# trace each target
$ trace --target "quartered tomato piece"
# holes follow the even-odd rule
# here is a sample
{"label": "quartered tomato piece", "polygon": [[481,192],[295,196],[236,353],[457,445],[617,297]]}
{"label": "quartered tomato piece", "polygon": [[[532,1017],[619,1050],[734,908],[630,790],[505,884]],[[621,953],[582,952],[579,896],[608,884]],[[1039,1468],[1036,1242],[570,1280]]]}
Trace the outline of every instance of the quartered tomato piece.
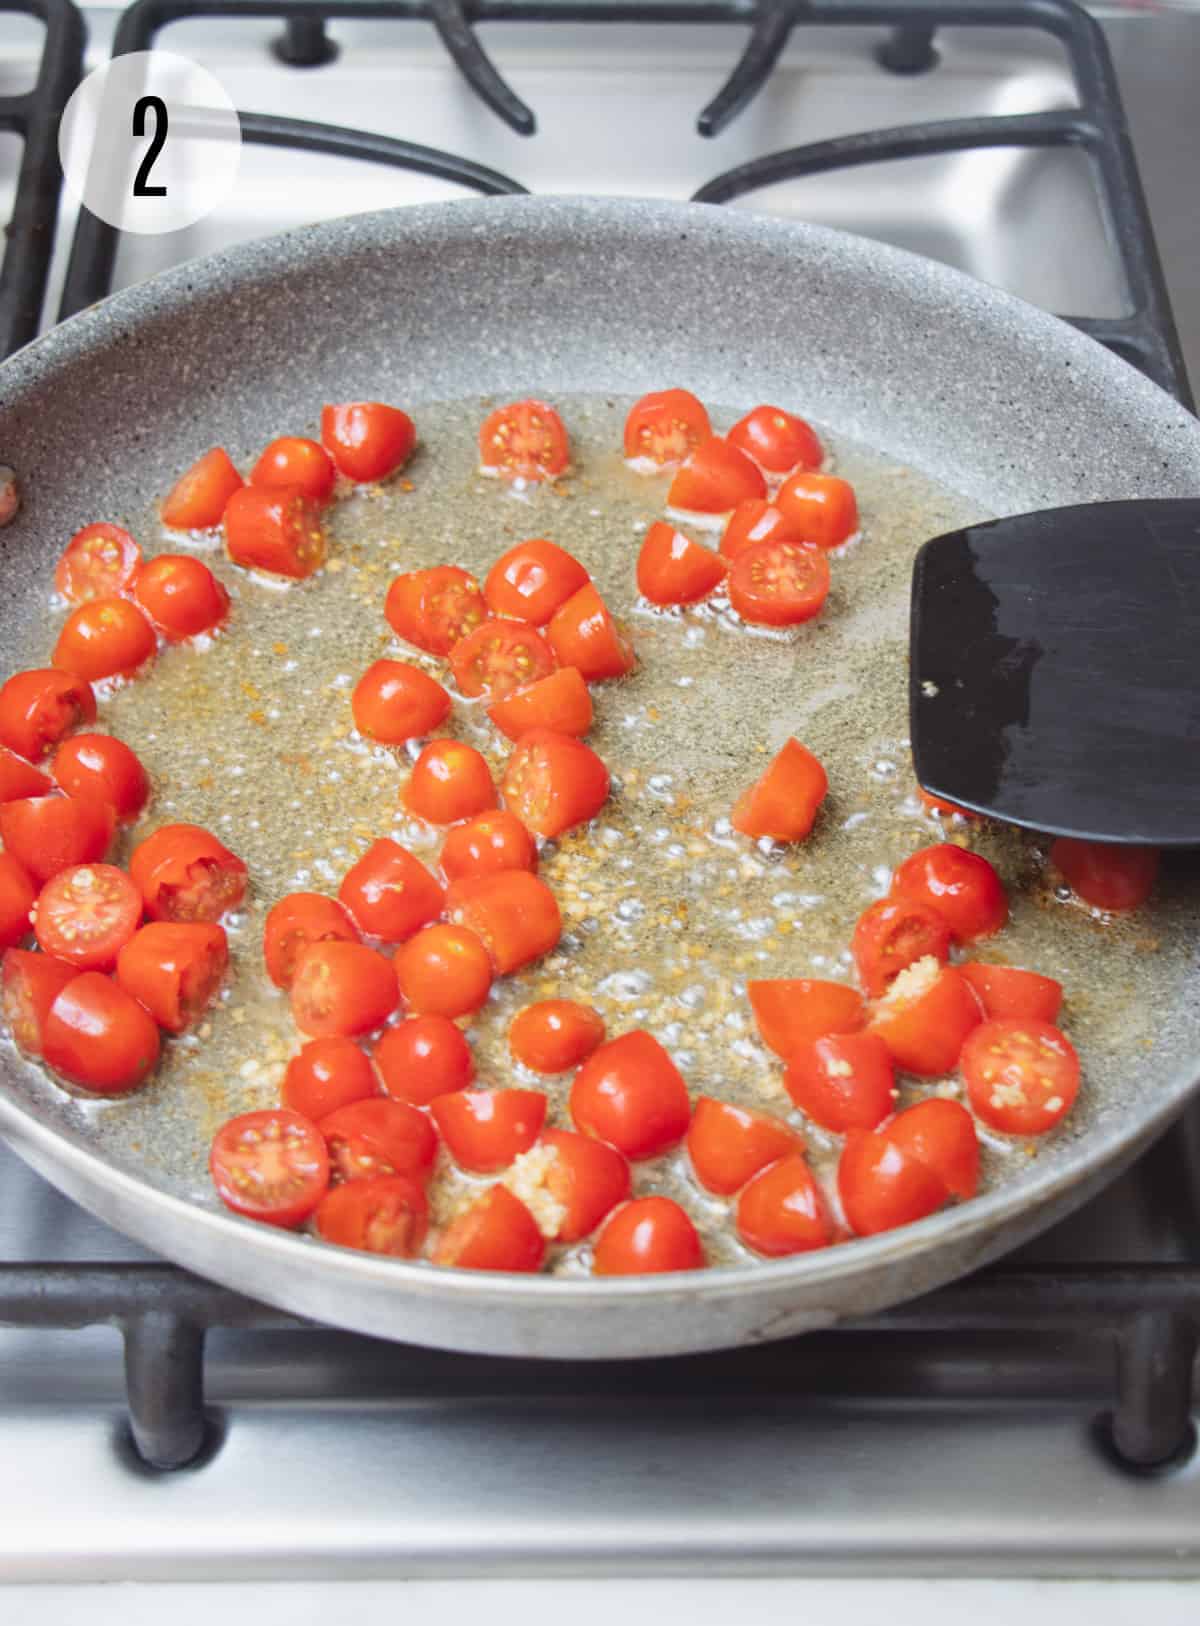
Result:
{"label": "quartered tomato piece", "polygon": [[397,744],[432,733],[444,722],[451,709],[451,698],[439,682],[409,662],[380,659],[369,666],[354,689],[351,704],[355,726],[363,736],[387,744]]}
{"label": "quartered tomato piece", "polygon": [[494,1172],[508,1166],[517,1156],[531,1148],[541,1132],[547,1111],[547,1097],[539,1091],[520,1089],[485,1090],[481,1089],[440,1095],[431,1103],[430,1112],[453,1158],[461,1167],[476,1173]]}
{"label": "quartered tomato piece", "polygon": [[957,817],[968,822],[979,822],[981,815],[943,799],[938,798],[918,786],[918,797],[924,809],[940,819]]}
{"label": "quartered tomato piece", "polygon": [[704,1268],[706,1262],[699,1236],[692,1221],[679,1204],[667,1197],[653,1196],[628,1201],[612,1213],[596,1238],[593,1254],[593,1274],[605,1276],[655,1274]]}
{"label": "quartered tomato piece", "polygon": [[571,458],[567,432],[557,412],[545,402],[529,399],[504,406],[491,413],[479,431],[480,471],[509,480],[538,481],[557,478],[567,470]]}
{"label": "quartered tomato piece", "polygon": [[59,787],[70,797],[94,797],[110,806],[119,820],[133,820],[144,809],[150,794],[149,776],[137,755],[122,741],[112,736],[99,734],[78,734],[58,746],[51,765],[51,771]]}
{"label": "quartered tomato piece", "polygon": [[289,1062],[281,1088],[281,1100],[283,1105],[317,1122],[329,1116],[340,1108],[378,1094],[378,1081],[369,1059],[358,1045],[347,1037],[309,1039]]}
{"label": "quartered tomato piece", "polygon": [[266,490],[294,490],[300,492],[318,507],[326,506],[332,495],[337,472],[326,448],[310,438],[286,436],[271,440],[251,470],[250,484]]}
{"label": "quartered tomato piece", "polygon": [[755,498],[739,503],[732,513],[722,533],[719,549],[721,555],[728,561],[732,561],[748,548],[765,542],[802,541],[793,523],[769,499]]}
{"label": "quartered tomato piece", "polygon": [[31,914],[37,895],[37,890],[25,869],[10,851],[0,852],[0,948],[11,949],[28,936],[31,929]]}
{"label": "quartered tomato piece", "polygon": [[322,1239],[333,1244],[397,1258],[417,1258],[428,1229],[428,1203],[421,1183],[401,1175],[377,1175],[348,1182],[328,1190],[314,1213],[316,1229]]}
{"label": "quartered tomato piece", "polygon": [[969,1112],[957,1101],[932,1096],[902,1111],[885,1128],[889,1140],[937,1174],[951,1194],[965,1200],[974,1196],[979,1188],[980,1150],[974,1122]]}
{"label": "quartered tomato piece", "polygon": [[427,1179],[437,1152],[437,1135],[427,1115],[407,1103],[373,1096],[341,1106],[319,1121],[319,1128],[327,1143],[333,1179],[347,1181],[379,1175],[401,1175]]}
{"label": "quartered tomato piece", "polygon": [[686,1146],[696,1178],[706,1190],[721,1196],[733,1195],[768,1164],[803,1150],[803,1143],[797,1133],[781,1120],[710,1097],[701,1097],[697,1100],[686,1138]]}
{"label": "quartered tomato piece", "polygon": [[215,1135],[210,1154],[210,1172],[219,1197],[229,1208],[246,1218],[288,1229],[298,1226],[316,1209],[329,1184],[330,1166],[323,1135],[310,1120],[283,1107],[243,1114],[228,1121]]}
{"label": "quartered tomato piece", "polygon": [[359,930],[386,943],[401,943],[443,913],[444,893],[438,881],[410,851],[389,838],[377,839],[346,873],[339,888],[338,899]]}
{"label": "quartered tomato piece", "polygon": [[445,657],[463,639],[486,620],[488,613],[486,602],[474,577],[456,566],[440,566],[398,576],[391,582],[385,601],[385,616],[397,636],[429,653]]}
{"label": "quartered tomato piece", "polygon": [[838,1191],[845,1217],[852,1230],[859,1236],[871,1235],[912,1223],[940,1209],[949,1194],[945,1182],[936,1171],[891,1139],[886,1128],[870,1132],[852,1130],[847,1134],[837,1173]]}
{"label": "quartered tomato piece", "polygon": [[545,1243],[540,1230],[528,1208],[503,1185],[492,1187],[463,1213],[453,1220],[442,1234],[432,1255],[435,1264],[466,1269],[532,1273],[540,1270],[545,1256]]}
{"label": "quartered tomato piece", "polygon": [[48,794],[54,789],[53,781],[44,773],[6,747],[0,746],[0,803],[13,800],[34,798]]}
{"label": "quartered tomato piece", "polygon": [[540,1173],[540,1183],[558,1206],[561,1214],[552,1234],[555,1240],[565,1243],[575,1242],[590,1234],[607,1214],[630,1195],[630,1171],[626,1159],[612,1147],[587,1136],[568,1131],[550,1130],[543,1134],[539,1147],[545,1154]]}
{"label": "quartered tomato piece", "polygon": [[741,1192],[736,1209],[736,1229],[742,1243],[765,1257],[785,1257],[822,1248],[833,1242],[833,1229],[822,1192],[802,1153],[794,1151],[758,1171]]}
{"label": "quartered tomato piece", "polygon": [[125,598],[95,598],[71,611],[56,642],[52,658],[54,665],[91,683],[115,676],[127,676],[135,672],[154,656],[158,647],[154,630],[140,609]]}
{"label": "quartered tomato piece", "polygon": [[846,481],[835,476],[802,471],[792,476],[781,488],[776,498],[777,504],[805,540],[821,549],[832,549],[849,539],[860,525],[854,488]]}
{"label": "quartered tomato piece", "polygon": [[124,989],[146,1007],[161,1027],[179,1034],[194,1024],[214,1000],[228,965],[227,935],[219,924],[207,922],[154,922],[139,928],[121,949],[117,961],[117,980]]}
{"label": "quartered tomato piece", "polygon": [[789,1057],[783,1081],[793,1102],[817,1124],[840,1134],[852,1129],[874,1129],[892,1113],[895,1103],[894,1070],[890,1051],[880,1038],[870,1032],[826,1033],[799,1046]]}
{"label": "quartered tomato piece", "polygon": [[804,840],[810,832],[828,789],[827,775],[818,758],[794,738],[789,738],[759,780],[739,797],[731,813],[731,822],[735,830],[754,838],[769,837],[778,841],[791,842]]}
{"label": "quartered tomato piece", "polygon": [[898,1068],[922,1076],[936,1076],[953,1071],[968,1034],[982,1019],[982,1009],[969,982],[956,967],[942,965],[930,955],[905,969],[894,979],[886,995],[873,1008],[869,1030],[883,1040]]}
{"label": "quartered tomato piece", "polygon": [[785,979],[753,980],[747,983],[747,992],[760,1035],[767,1047],[786,1060],[804,1045],[827,1034],[856,1032],[866,1024],[865,1002],[856,990],[844,984],[818,979]]}
{"label": "quartered tomato piece", "polygon": [[479,876],[454,882],[447,891],[447,912],[454,923],[468,927],[483,940],[498,974],[506,975],[552,951],[561,937],[561,915],[552,891],[536,876],[520,869]]}
{"label": "quartered tomato piece", "polygon": [[90,685],[77,675],[53,668],[20,671],[0,686],[0,743],[17,755],[32,762],[39,760],[66,735],[82,723],[92,723],[96,716],[96,702]]}
{"label": "quartered tomato piece", "polygon": [[711,425],[707,411],[695,395],[683,389],[675,388],[646,394],[630,410],[624,428],[624,448],[626,458],[662,468],[678,467],[702,442],[712,437]]}
{"label": "quartered tomato piece", "polygon": [[510,1051],[517,1061],[534,1071],[551,1075],[565,1072],[579,1065],[604,1041],[605,1024],[598,1012],[591,1007],[570,1000],[552,999],[525,1006],[510,1024],[508,1037]]}
{"label": "quartered tomato piece", "polygon": [[206,564],[190,555],[160,554],[144,565],[134,578],[133,593],[137,603],[166,639],[176,641],[209,632],[222,623],[228,614],[230,601],[226,590]]}
{"label": "quartered tomato piece", "polygon": [[891,896],[921,903],[942,917],[956,942],[968,942],[997,932],[1008,920],[1008,904],[1003,884],[991,864],[981,856],[949,843],[943,843],[915,852],[897,868],[892,881]]}
{"label": "quartered tomato piece", "polygon": [[1063,986],[1055,980],[1030,971],[1013,967],[975,962],[965,962],[958,967],[974,990],[982,1006],[985,1018],[1029,1017],[1048,1022],[1055,1022],[1061,1008],[1063,997]]}
{"label": "quartered tomato piece", "polygon": [[128,588],[142,560],[141,550],[129,532],[114,524],[96,523],[85,526],[72,537],[56,567],[55,584],[59,592],[72,604],[79,605],[97,598],[118,596]]}
{"label": "quartered tomato piece", "polygon": [[1159,867],[1160,849],[1059,838],[1050,847],[1049,860],[1077,896],[1092,907],[1114,912],[1131,910],[1144,902],[1154,887]]}
{"label": "quartered tomato piece", "polygon": [[740,450],[719,436],[711,436],[696,447],[675,475],[668,493],[668,503],[671,508],[689,512],[717,515],[729,514],[742,500],[766,497],[766,485],[758,466]]}
{"label": "quartered tomato piece", "polygon": [[142,897],[137,888],[123,871],[109,864],[97,863],[64,868],[48,881],[38,896],[34,919],[37,941],[45,953],[70,961],[81,969],[108,970],[116,964],[118,954],[134,935],[142,916]]}
{"label": "quartered tomato piece", "polygon": [[160,1046],[158,1028],[144,1007],[109,977],[98,971],[84,971],[64,986],[51,1005],[42,1030],[42,1053],[47,1064],[65,1079],[98,1094],[125,1094],[143,1083],[158,1061]]}
{"label": "quartered tomato piece", "polygon": [[291,579],[307,579],[323,565],[328,544],[318,504],[296,488],[270,489],[247,485],[236,492],[225,507],[224,522],[227,555],[235,564]]}
{"label": "quartered tomato piece", "polygon": [[245,483],[224,449],[217,447],[204,454],[180,479],[162,504],[161,514],[164,524],[174,529],[186,530],[209,529],[220,524],[230,499]]}
{"label": "quartered tomato piece", "polygon": [[448,1018],[438,1015],[423,1015],[406,1019],[386,1029],[374,1047],[373,1059],[388,1096],[415,1106],[426,1106],[441,1095],[464,1089],[472,1081],[475,1071],[473,1055],[460,1029]]}
{"label": "quartered tomato piece", "polygon": [[491,959],[481,940],[468,928],[444,924],[426,925],[399,950],[394,960],[402,996],[409,1009],[416,1013],[455,1017],[466,1016],[478,1010],[487,1000],[493,976]]}
{"label": "quartered tomato piece", "polygon": [[290,987],[299,955],[314,943],[333,940],[357,942],[360,933],[342,903],[325,895],[309,892],[297,892],[285,895],[269,911],[264,925],[263,950],[267,973],[276,987]]}
{"label": "quartered tomato piece", "polygon": [[581,737],[589,731],[593,722],[593,707],[587,685],[576,667],[564,667],[524,688],[517,689],[488,707],[488,715],[499,730],[514,742],[533,728],[551,729],[558,733]]}
{"label": "quartered tomato piece", "polygon": [[321,437],[325,448],[342,474],[357,484],[380,481],[402,468],[412,454],[416,439],[415,426],[410,416],[399,408],[381,402],[363,401],[323,406],[321,421]]}
{"label": "quartered tomato piece", "polygon": [[486,759],[473,747],[460,740],[436,739],[423,748],[401,793],[401,800],[412,814],[432,824],[452,824],[497,807],[499,797]]}
{"label": "quartered tomato piece", "polygon": [[661,606],[685,605],[698,602],[709,596],[723,581],[727,567],[720,555],[694,541],[665,521],[656,521],[647,530],[638,559],[636,574],[638,588],[645,598]]}
{"label": "quartered tomato piece", "polygon": [[509,809],[536,835],[550,840],[596,816],[608,798],[610,783],[607,767],[590,747],[579,739],[544,729],[535,729],[523,736],[511,754],[500,786]]}
{"label": "quartered tomato piece", "polygon": [[563,604],[551,619],[546,632],[548,642],[561,667],[576,667],[583,679],[590,682],[621,676],[632,670],[636,662],[632,645],[613,620],[595,587],[589,584],[581,589]]}
{"label": "quartered tomato piece", "polygon": [[11,947],[4,952],[1,973],[3,1018],[14,1042],[24,1055],[35,1057],[42,1056],[44,1026],[52,1004],[68,983],[80,974],[77,966],[43,953]]}
{"label": "quartered tomato piece", "polygon": [[228,910],[238,907],[245,894],[247,882],[246,865],[211,833],[196,825],[179,823],[164,826],[134,848],[129,861],[130,876],[142,892],[150,919],[178,921],[216,921]]}
{"label": "quartered tomato piece", "polygon": [[822,554],[808,543],[784,539],[754,544],[742,550],[733,561],[728,581],[730,603],[734,610],[748,623],[774,626],[802,624],[818,615],[829,593],[831,582],[829,567]]}
{"label": "quartered tomato piece", "polygon": [[633,1160],[656,1156],[679,1142],[687,1132],[691,1110],[686,1084],[666,1050],[645,1030],[633,1030],[598,1047],[581,1066],[570,1089],[570,1112],[577,1129],[615,1147]]}
{"label": "quartered tomato piece", "polygon": [[775,475],[788,474],[797,469],[810,470],[819,469],[824,457],[824,449],[815,432],[805,420],[778,407],[761,404],[740,420],[727,432],[729,442],[748,455],[764,470]]}
{"label": "quartered tomato piece", "polygon": [[489,573],[484,586],[485,597],[493,615],[511,617],[535,626],[543,626],[562,604],[589,581],[588,572],[574,556],[553,542],[545,539],[533,539],[519,543],[500,558]]}
{"label": "quartered tomato piece", "polygon": [[971,1105],[983,1123],[1006,1134],[1036,1136],[1054,1127],[1067,1115],[1079,1091],[1080,1068],[1077,1054],[1065,1035],[1050,1023],[1023,1017],[987,1021],[979,1025],[963,1045],[960,1062]]}
{"label": "quartered tomato piece", "polygon": [[493,874],[515,869],[535,871],[538,865],[537,845],[523,823],[513,814],[504,810],[493,810],[481,814],[458,825],[447,833],[440,855],[440,868],[447,883],[471,877]]}
{"label": "quartered tomato piece", "polygon": [[950,930],[944,918],[922,903],[901,898],[883,899],[871,905],[860,917],[856,925],[851,946],[860,979],[867,994],[873,998],[882,995],[898,973],[916,961],[931,956],[942,962],[948,961],[951,942]]}
{"label": "quartered tomato piece", "polygon": [[552,650],[537,630],[523,623],[508,620],[490,619],[478,626],[450,651],[451,671],[460,693],[469,698],[485,694],[497,700],[548,675],[554,670],[555,658]]}
{"label": "quartered tomato piece", "polygon": [[89,797],[50,796],[0,803],[0,835],[7,850],[37,884],[42,886],[55,875],[73,865],[100,863],[106,856],[114,833],[115,817],[109,805]]}
{"label": "quartered tomato piece", "polygon": [[376,1029],[393,1013],[400,996],[395,971],[390,961],[370,947],[358,943],[327,941],[308,946],[299,956],[291,986],[291,1004],[295,1023],[307,1036],[354,1036]]}

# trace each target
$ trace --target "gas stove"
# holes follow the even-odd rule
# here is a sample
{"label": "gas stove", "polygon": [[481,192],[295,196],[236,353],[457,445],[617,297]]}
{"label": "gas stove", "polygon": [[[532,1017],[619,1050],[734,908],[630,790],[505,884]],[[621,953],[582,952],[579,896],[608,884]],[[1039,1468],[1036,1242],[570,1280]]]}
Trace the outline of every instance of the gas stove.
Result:
{"label": "gas stove", "polygon": [[[753,1349],[642,1363],[553,1363],[468,1357],[374,1341],[302,1323],[173,1270],[86,1216],[0,1147],[0,1581],[602,1573],[866,1573],[1152,1575],[1200,1573],[1200,1484],[1190,1413],[1200,1296],[1200,1119],[1190,1118],[1087,1208],[997,1268],[857,1326]],[[1200,142],[1190,65],[1200,44],[1200,11],[1104,18],[1167,275],[1161,278],[1104,61],[1068,8],[1026,0],[912,4],[899,0],[820,0],[803,8],[752,0],[141,0],[127,12],[87,7],[88,66],[117,50],[163,45],[209,67],[247,115],[237,190],[216,214],[171,237],[117,238],[59,200],[53,129],[80,71],[81,17],[66,0],[0,0],[0,133],[0,205],[11,226],[0,286],[0,349],[119,286],[230,243],[337,214],[461,195],[464,188],[694,197],[832,224],[940,258],[1074,319],[1187,399],[1181,353],[1200,366],[1200,221],[1189,154]]]}

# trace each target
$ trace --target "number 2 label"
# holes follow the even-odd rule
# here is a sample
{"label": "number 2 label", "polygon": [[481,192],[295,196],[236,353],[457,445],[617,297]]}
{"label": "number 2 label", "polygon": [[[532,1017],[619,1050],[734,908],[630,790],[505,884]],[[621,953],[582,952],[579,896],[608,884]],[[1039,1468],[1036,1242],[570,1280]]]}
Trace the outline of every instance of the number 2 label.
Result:
{"label": "number 2 label", "polygon": [[133,107],[132,126],[134,137],[145,136],[146,117],[148,112],[154,112],[154,129],[150,144],[137,171],[133,185],[133,197],[165,197],[167,193],[166,185],[149,185],[150,172],[162,149],[166,139],[168,127],[168,115],[166,105],[162,98],[152,95],[145,95],[138,99]]}

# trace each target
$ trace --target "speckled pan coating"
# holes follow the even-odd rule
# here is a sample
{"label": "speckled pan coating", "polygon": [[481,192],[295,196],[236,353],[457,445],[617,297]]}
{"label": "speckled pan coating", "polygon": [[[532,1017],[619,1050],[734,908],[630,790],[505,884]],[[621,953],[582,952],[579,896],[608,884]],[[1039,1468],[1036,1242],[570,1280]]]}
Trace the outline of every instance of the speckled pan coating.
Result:
{"label": "speckled pan coating", "polygon": [[[602,200],[492,199],[357,217],[258,243],[170,272],[71,321],[0,368],[0,458],[20,471],[27,500],[19,519],[0,535],[0,638],[6,669],[27,656],[21,628],[65,535],[100,512],[135,513],[207,444],[253,445],[265,424],[308,420],[313,402],[367,394],[416,404],[493,391],[504,396],[641,390],[671,382],[727,402],[780,399],[922,470],[1000,514],[1099,498],[1194,495],[1200,490],[1200,426],[1159,390],[1064,324],[935,264],[849,236],[706,207]],[[1078,1136],[1063,1139],[1001,1190],[897,1233],[793,1262],[671,1280],[580,1281],[494,1277],[434,1270],[321,1247],[204,1209],[108,1160],[101,1112],[81,1131],[14,1065],[0,1072],[0,1129],[29,1162],[101,1217],[175,1260],[272,1303],[378,1335],[461,1349],[564,1357],[650,1355],[780,1337],[910,1297],[1009,1249],[1094,1192],[1169,1120],[1198,1083],[1200,1012],[1192,1006],[1164,1012],[1164,1038],[1154,1062]]]}

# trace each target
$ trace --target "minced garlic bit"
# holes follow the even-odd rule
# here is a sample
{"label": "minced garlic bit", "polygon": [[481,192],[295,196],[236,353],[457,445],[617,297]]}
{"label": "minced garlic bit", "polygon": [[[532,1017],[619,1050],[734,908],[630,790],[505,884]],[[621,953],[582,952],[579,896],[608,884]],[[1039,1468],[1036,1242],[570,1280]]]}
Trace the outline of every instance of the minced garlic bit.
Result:
{"label": "minced garlic bit", "polygon": [[880,1003],[884,1006],[904,1004],[922,997],[935,982],[942,969],[941,963],[934,955],[927,955],[907,967],[896,976]]}
{"label": "minced garlic bit", "polygon": [[566,1208],[551,1193],[546,1183],[549,1171],[557,1156],[556,1148],[539,1143],[524,1153],[519,1155],[501,1177],[501,1183],[523,1202],[530,1211],[544,1237],[552,1241],[557,1236],[566,1217]]}

